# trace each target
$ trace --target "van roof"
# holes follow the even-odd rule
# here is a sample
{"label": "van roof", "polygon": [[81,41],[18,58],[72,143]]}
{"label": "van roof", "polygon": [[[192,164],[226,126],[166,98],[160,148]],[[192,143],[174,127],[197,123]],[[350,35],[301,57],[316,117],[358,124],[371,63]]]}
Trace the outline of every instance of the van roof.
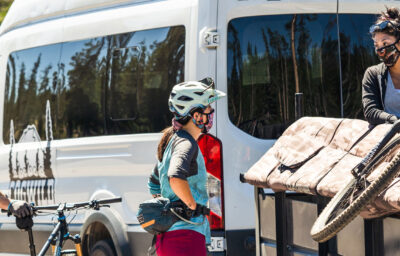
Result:
{"label": "van roof", "polygon": [[1,35],[17,27],[32,23],[38,22],[46,19],[58,17],[70,14],[115,6],[124,4],[145,2],[150,0],[73,0],[15,0],[13,3],[0,27],[0,35]]}

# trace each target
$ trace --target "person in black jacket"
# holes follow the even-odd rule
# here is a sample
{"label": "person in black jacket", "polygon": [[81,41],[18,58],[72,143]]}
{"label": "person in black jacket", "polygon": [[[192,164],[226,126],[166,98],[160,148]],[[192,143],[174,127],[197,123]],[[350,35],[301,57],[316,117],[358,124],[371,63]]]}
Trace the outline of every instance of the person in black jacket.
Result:
{"label": "person in black jacket", "polygon": [[394,123],[400,116],[400,62],[398,61],[400,54],[400,12],[398,8],[387,8],[378,18],[375,24],[371,26],[370,31],[374,43],[375,51],[382,63],[368,68],[365,73],[362,83],[362,100],[365,118],[370,124],[375,125],[385,123]]}

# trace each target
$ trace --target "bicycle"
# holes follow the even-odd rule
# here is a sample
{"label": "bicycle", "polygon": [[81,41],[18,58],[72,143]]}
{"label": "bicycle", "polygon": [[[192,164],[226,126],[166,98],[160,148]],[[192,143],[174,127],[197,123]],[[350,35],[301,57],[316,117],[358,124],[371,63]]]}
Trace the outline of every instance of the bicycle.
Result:
{"label": "bicycle", "polygon": [[[109,207],[108,203],[109,204],[123,201],[121,197],[114,198],[105,199],[97,200],[93,200],[85,202],[71,203],[62,203],[57,205],[41,206],[32,206],[35,216],[43,211],[50,210],[56,210],[58,217],[58,222],[44,245],[37,256],[44,256],[48,250],[51,244],[52,250],[54,256],[65,255],[73,255],[82,256],[81,244],[81,239],[79,233],[73,236],[69,234],[68,227],[69,223],[67,223],[66,218],[64,214],[65,211],[70,211],[82,209],[91,209],[98,210],[102,207]],[[33,222],[31,226],[30,224],[27,228],[23,228],[28,232],[29,238],[29,244],[30,252],[31,256],[36,256],[36,252],[32,230]],[[75,245],[75,249],[67,250],[62,250],[62,249],[66,240],[72,240]],[[2,210],[3,213],[7,211]]]}
{"label": "bicycle", "polygon": [[388,165],[376,179],[370,183],[367,178],[377,166],[384,160],[386,156],[392,153],[400,143],[400,136],[394,137],[400,133],[400,121],[397,121],[385,135],[381,141],[377,144],[357,166],[352,169],[352,178],[330,201],[318,217],[313,226],[310,233],[313,239],[318,242],[325,242],[334,236],[356,217],[363,209],[367,205],[377,197],[400,173],[400,151],[393,157]]}

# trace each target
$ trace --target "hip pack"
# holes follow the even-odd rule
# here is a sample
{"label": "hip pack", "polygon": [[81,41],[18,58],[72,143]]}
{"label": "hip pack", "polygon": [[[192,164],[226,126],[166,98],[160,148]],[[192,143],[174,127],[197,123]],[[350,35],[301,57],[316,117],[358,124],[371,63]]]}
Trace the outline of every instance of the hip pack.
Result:
{"label": "hip pack", "polygon": [[[137,218],[139,222],[143,229],[150,233],[154,235],[160,234],[169,230],[173,224],[180,220],[181,220],[194,225],[202,225],[205,219],[205,215],[209,215],[210,210],[207,207],[200,205],[194,210],[190,210],[182,201],[170,202],[168,198],[158,197],[146,201],[140,204],[139,209],[137,214]],[[204,216],[202,223],[198,223],[190,221],[190,218],[200,216],[200,214]]]}
{"label": "hip pack", "polygon": [[143,229],[152,234],[156,235],[167,231],[174,223],[178,221],[178,219],[170,210],[171,205],[170,200],[166,198],[158,197],[144,202],[139,205],[139,209],[137,214],[137,218],[139,222]]}

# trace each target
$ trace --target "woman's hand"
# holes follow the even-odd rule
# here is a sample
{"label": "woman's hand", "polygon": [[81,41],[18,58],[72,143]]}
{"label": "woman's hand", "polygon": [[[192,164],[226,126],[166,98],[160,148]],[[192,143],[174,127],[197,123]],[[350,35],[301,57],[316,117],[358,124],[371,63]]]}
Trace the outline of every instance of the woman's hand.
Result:
{"label": "woman's hand", "polygon": [[196,210],[196,203],[192,195],[188,182],[185,180],[178,178],[171,177],[169,181],[171,187],[173,191],[179,198],[181,200],[192,210]]}

